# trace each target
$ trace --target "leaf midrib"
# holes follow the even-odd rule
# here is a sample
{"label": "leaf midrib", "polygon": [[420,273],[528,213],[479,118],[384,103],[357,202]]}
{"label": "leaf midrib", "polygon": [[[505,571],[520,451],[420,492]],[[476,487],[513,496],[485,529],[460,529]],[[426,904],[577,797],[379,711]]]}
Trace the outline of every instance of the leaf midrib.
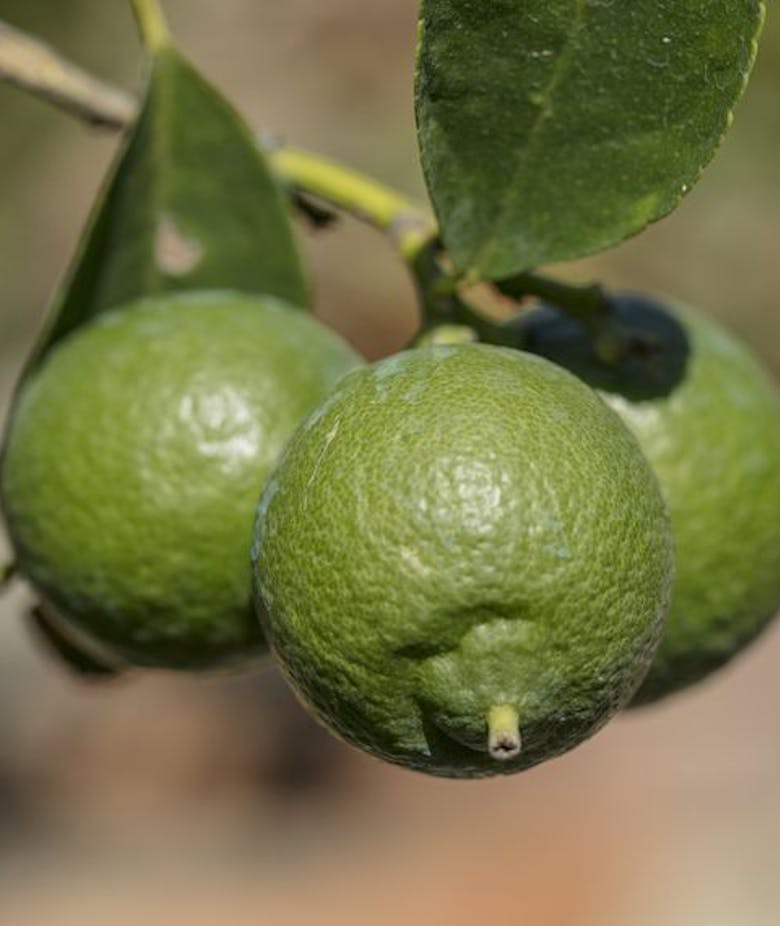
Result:
{"label": "leaf midrib", "polygon": [[510,192],[519,188],[519,180],[530,159],[533,148],[541,127],[547,120],[551,111],[550,103],[554,94],[564,77],[568,73],[574,49],[574,41],[583,28],[587,9],[587,0],[575,0],[575,12],[572,27],[567,37],[566,42],[556,60],[552,75],[541,95],[538,114],[528,133],[526,142],[519,153],[518,162],[506,187],[509,191],[489,228],[482,246],[475,254],[471,264],[472,268],[478,268],[494,245],[496,237],[517,197]]}

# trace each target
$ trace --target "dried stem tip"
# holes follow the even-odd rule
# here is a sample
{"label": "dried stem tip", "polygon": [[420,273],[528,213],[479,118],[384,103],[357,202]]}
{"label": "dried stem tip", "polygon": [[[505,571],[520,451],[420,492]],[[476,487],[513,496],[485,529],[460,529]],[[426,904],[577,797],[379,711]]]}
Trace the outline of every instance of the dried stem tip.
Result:
{"label": "dried stem tip", "polygon": [[490,709],[487,716],[488,728],[488,750],[492,758],[498,761],[505,761],[515,758],[520,754],[522,746],[518,712],[513,706],[504,704],[495,706]]}

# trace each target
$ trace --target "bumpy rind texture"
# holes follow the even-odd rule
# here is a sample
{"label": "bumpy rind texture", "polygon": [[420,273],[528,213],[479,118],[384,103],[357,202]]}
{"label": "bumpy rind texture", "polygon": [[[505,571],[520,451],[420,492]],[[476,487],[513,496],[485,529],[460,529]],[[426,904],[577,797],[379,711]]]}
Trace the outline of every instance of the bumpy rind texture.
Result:
{"label": "bumpy rind texture", "polygon": [[591,384],[618,413],[638,439],[656,473],[670,509],[677,560],[671,610],[663,640],[651,669],[633,703],[648,703],[698,681],[738,654],[767,624],[780,606],[780,404],[775,386],[752,354],[713,321],[681,306],[664,306],[645,297],[626,295],[616,299],[617,319],[646,345],[613,369],[597,362],[581,327],[548,308],[533,312],[523,324],[525,347],[562,365]]}
{"label": "bumpy rind texture", "polygon": [[[412,350],[350,374],[297,431],[265,491],[259,510],[253,554],[259,613],[287,676],[321,720],[346,740],[383,759],[443,777],[476,777],[518,771],[566,750],[594,733],[631,697],[650,663],[665,617],[672,564],[667,516],[658,486],[639,448],[619,419],[586,385],[543,359],[481,344]],[[522,747],[519,756],[501,763],[489,755],[486,719],[492,705],[507,705],[518,710]]]}
{"label": "bumpy rind texture", "polygon": [[249,664],[268,649],[251,608],[250,550],[254,513],[264,482],[294,428],[359,359],[346,343],[306,314],[276,300],[228,293],[199,293],[142,300],[103,316],[57,345],[22,385],[13,409],[1,467],[2,501],[19,566],[46,599],[73,627],[121,660],[134,664],[175,668],[204,668]]}

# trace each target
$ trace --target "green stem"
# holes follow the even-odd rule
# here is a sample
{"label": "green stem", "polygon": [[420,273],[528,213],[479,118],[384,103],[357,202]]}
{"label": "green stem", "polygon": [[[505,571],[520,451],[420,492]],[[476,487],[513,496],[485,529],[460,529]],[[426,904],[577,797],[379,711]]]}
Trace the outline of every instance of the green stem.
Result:
{"label": "green stem", "polygon": [[605,289],[599,283],[582,286],[569,284],[534,273],[527,272],[508,279],[496,282],[496,286],[503,294],[515,299],[522,299],[529,296],[534,296],[559,308],[589,327],[608,317],[612,311],[609,297]]}
{"label": "green stem", "polygon": [[477,332],[470,326],[453,323],[443,323],[424,330],[413,339],[411,346],[415,347],[432,346],[449,346],[466,344],[478,341]]}
{"label": "green stem", "polygon": [[280,145],[267,151],[273,171],[284,184],[306,195],[319,199],[338,210],[366,222],[389,237],[404,260],[415,282],[421,309],[422,321],[421,328],[426,331],[434,324],[452,319],[451,303],[454,291],[449,273],[442,264],[436,223],[430,214],[406,196],[366,175],[313,153],[292,146]]}
{"label": "green stem", "polygon": [[606,289],[600,283],[581,286],[568,284],[530,271],[496,283],[496,287],[505,295],[520,300],[529,296],[537,297],[573,318],[583,325],[591,339],[596,356],[607,365],[615,365],[621,362],[632,348],[635,338],[615,316],[612,300]]}
{"label": "green stem", "polygon": [[130,0],[133,12],[136,19],[143,43],[149,52],[157,52],[169,44],[170,36],[166,20],[159,0]]}
{"label": "green stem", "polygon": [[433,218],[410,199],[370,177],[320,156],[291,146],[282,145],[267,152],[277,175],[282,181],[339,209],[362,219],[386,234],[392,239],[407,261],[413,261],[437,234]]}

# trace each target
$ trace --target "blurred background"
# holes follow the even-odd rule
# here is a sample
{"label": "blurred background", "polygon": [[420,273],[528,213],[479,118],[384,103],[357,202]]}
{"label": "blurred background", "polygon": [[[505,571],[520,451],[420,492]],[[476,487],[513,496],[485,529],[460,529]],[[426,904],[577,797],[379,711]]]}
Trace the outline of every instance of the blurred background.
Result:
{"label": "blurred background", "polygon": [[[105,685],[80,683],[47,657],[21,620],[30,596],[16,586],[0,600],[0,922],[9,926],[257,924],[472,923],[477,919],[549,926],[776,926],[780,901],[775,855],[780,844],[780,624],[726,671],[689,693],[615,721],[596,738],[563,758],[508,780],[474,783],[441,782],[380,764],[334,741],[307,717],[272,669],[253,678],[189,678],[150,672]],[[292,0],[259,4],[250,0],[167,0],[170,18],[184,48],[237,104],[250,123],[361,167],[414,194],[423,195],[415,147],[411,97],[416,1]],[[600,258],[560,268],[566,276],[670,294],[710,311],[746,339],[780,376],[780,109],[780,10],[772,9],[753,81],[728,139],[702,181],[673,216]],[[0,86],[0,398],[4,415],[12,385],[42,321],[48,298],[68,259],[117,141],[7,87]],[[398,348],[413,331],[415,311],[411,287],[385,241],[351,221],[321,234],[301,230],[316,281],[318,312],[373,358]],[[0,0],[0,19],[37,33],[96,71],[129,88],[137,86],[140,53],[126,5],[118,0]]]}

